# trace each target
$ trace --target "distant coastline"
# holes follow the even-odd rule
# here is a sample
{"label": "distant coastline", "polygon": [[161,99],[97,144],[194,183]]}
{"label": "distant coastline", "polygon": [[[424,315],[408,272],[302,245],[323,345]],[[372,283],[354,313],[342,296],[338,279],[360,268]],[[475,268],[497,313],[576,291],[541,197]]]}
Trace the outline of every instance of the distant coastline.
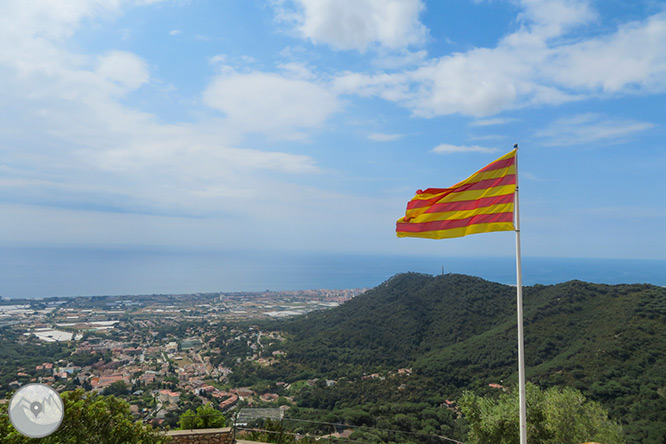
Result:
{"label": "distant coastline", "polygon": [[[410,271],[436,275],[442,272],[466,274],[509,285],[515,284],[515,263],[513,257],[488,257],[474,258],[288,253],[283,254],[229,251],[216,252],[202,251],[49,248],[28,248],[4,247],[0,256],[0,296],[8,299],[110,295],[159,294],[275,290],[332,289],[374,287],[394,275]],[[612,284],[646,283],[666,287],[666,260],[561,258],[523,257],[523,279],[525,285],[552,284],[573,280]]]}

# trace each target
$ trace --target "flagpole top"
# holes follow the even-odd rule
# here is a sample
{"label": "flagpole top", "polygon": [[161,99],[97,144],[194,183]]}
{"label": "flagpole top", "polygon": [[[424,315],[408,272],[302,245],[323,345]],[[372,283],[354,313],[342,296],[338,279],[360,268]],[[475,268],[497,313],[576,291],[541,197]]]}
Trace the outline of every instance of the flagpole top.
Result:
{"label": "flagpole top", "polygon": [[518,149],[518,147],[519,149],[518,144],[514,144],[513,148],[516,149]]}

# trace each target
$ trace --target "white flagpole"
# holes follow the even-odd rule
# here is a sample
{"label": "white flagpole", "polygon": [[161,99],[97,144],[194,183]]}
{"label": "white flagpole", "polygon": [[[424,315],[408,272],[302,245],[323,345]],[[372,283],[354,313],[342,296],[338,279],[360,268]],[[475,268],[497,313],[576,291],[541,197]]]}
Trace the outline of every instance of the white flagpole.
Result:
{"label": "white flagpole", "polygon": [[[516,236],[516,259],[517,281],[517,319],[518,341],[518,360],[519,382],[519,404],[520,426],[520,444],[527,444],[526,405],[525,373],[524,356],[523,312],[522,295],[521,245],[520,244],[520,227],[519,204],[518,169],[518,157],[516,151],[516,180],[515,203],[515,221],[514,221]],[[518,149],[517,143],[513,148]]]}

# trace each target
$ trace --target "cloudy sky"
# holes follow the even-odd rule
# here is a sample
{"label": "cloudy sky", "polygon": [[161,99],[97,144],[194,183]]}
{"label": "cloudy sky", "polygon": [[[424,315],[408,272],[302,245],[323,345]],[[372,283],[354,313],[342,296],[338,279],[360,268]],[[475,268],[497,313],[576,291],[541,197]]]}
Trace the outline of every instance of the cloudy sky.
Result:
{"label": "cloudy sky", "polygon": [[666,6],[655,0],[264,0],[4,0],[0,12],[0,244],[14,248],[37,246],[102,248],[111,247],[233,250],[415,255],[513,255],[513,233],[496,233],[443,241],[395,238],[395,223],[418,188],[451,186],[519,144],[523,255],[538,256],[666,259],[666,236],[661,235],[666,217],[666,130]]}

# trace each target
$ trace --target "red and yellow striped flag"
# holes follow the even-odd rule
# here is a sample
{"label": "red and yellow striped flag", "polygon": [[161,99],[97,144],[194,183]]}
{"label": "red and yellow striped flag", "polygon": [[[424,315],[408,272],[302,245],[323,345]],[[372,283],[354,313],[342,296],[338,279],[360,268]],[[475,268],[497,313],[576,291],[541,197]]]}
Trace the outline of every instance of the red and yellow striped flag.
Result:
{"label": "red and yellow striped flag", "polygon": [[516,187],[516,148],[461,182],[449,188],[429,188],[424,191],[419,190],[414,198],[408,202],[405,216],[396,222],[396,232],[398,237],[417,237],[437,239],[461,237],[471,234],[498,231],[514,231],[514,199]]}

